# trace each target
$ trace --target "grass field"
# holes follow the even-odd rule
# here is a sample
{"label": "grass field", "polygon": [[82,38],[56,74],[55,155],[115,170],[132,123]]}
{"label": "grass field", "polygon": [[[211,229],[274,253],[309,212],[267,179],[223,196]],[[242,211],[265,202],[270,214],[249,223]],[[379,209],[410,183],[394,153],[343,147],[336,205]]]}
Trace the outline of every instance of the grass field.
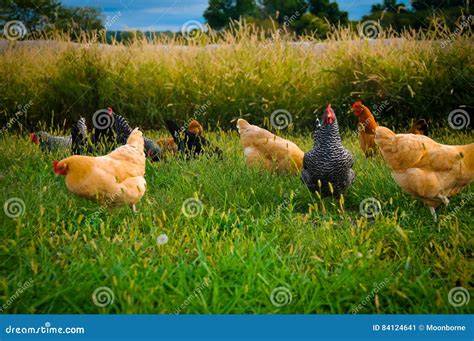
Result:
{"label": "grass field", "polygon": [[[148,189],[135,214],[128,208],[111,209],[73,195],[66,190],[63,177],[54,177],[51,162],[68,154],[44,154],[23,135],[8,134],[0,142],[0,164],[1,204],[17,197],[17,212],[11,201],[9,217],[1,212],[2,238],[0,242],[1,269],[0,296],[4,313],[19,313],[283,313],[473,313],[472,304],[457,307],[449,303],[448,294],[452,288],[461,286],[472,291],[473,258],[473,187],[452,199],[448,208],[438,210],[442,223],[435,225],[427,208],[401,191],[391,178],[389,171],[380,156],[367,160],[359,150],[356,137],[348,132],[343,142],[355,155],[356,180],[341,202],[330,199],[320,200],[309,192],[298,177],[284,176],[246,168],[236,131],[218,131],[206,135],[224,150],[224,160],[202,159],[187,162],[175,159],[147,165],[146,176]],[[434,131],[435,140],[452,144],[472,143],[472,136],[453,130]],[[369,197],[380,201],[381,213],[370,219],[361,215],[360,203]],[[291,137],[306,151],[312,147],[311,128],[303,134]],[[157,131],[145,134],[157,137],[166,133]]]}

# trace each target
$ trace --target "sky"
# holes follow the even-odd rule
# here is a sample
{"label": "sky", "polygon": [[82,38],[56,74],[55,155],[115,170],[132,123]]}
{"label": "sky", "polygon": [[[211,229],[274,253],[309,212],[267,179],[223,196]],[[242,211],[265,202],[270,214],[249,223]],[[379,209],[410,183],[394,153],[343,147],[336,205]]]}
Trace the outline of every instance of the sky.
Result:
{"label": "sky", "polygon": [[[155,31],[180,31],[187,22],[195,20],[202,23],[205,21],[202,15],[208,4],[208,0],[61,0],[62,4],[68,6],[83,7],[81,6],[96,7],[101,9],[106,19],[106,26],[108,30],[132,30]],[[384,2],[381,0],[338,0],[339,8],[348,12],[350,19],[354,20],[359,19],[370,11],[372,4]],[[402,0],[398,2],[408,2],[408,0]]]}

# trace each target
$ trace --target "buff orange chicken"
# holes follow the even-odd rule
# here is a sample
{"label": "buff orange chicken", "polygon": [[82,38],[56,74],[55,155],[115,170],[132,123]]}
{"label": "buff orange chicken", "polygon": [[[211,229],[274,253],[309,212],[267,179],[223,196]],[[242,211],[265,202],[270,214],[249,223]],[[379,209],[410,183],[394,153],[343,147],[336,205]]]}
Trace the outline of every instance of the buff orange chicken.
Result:
{"label": "buff orange chicken", "polygon": [[136,212],[136,205],[143,196],[146,190],[145,171],[145,166],[144,139],[142,134],[136,127],[127,139],[127,144],[122,146],[105,156],[95,157],[76,155],[66,158],[60,161],[54,161],[53,165],[55,174],[65,176],[66,187],[71,192],[83,197],[93,199],[110,204],[121,205],[131,205]]}
{"label": "buff orange chicken", "polygon": [[260,164],[265,168],[269,170],[276,170],[282,173],[287,173],[298,174],[302,167],[303,161],[304,153],[295,143],[277,136],[266,130],[251,124],[242,118],[237,121],[237,127],[240,134],[241,143],[244,150],[245,159],[248,166],[254,166]]}
{"label": "buff orange chicken", "polygon": [[436,208],[443,204],[448,205],[449,198],[457,194],[464,188],[474,181],[474,143],[466,145],[451,146],[438,143],[424,135],[406,134],[397,134],[385,127],[377,127],[375,133],[375,141],[379,148],[383,157],[391,169],[394,180],[404,190],[428,205],[435,221],[437,221]]}

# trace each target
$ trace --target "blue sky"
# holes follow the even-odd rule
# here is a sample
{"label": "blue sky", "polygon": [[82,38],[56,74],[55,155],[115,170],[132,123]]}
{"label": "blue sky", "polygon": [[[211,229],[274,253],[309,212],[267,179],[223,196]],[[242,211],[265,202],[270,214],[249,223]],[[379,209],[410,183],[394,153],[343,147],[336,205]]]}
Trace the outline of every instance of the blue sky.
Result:
{"label": "blue sky", "polygon": [[[63,5],[74,6],[85,6],[96,7],[102,10],[104,14],[108,18],[110,25],[109,30],[123,30],[134,29],[156,31],[162,31],[167,30],[176,31],[180,31],[182,26],[188,21],[193,20],[204,22],[202,15],[208,4],[208,0],[62,0]],[[362,15],[367,14],[370,10],[372,4],[384,2],[381,0],[338,0],[339,6],[342,9],[349,12],[350,19],[360,19]],[[406,2],[407,4],[408,0],[403,0],[399,2]],[[121,15],[117,15],[119,11]]]}

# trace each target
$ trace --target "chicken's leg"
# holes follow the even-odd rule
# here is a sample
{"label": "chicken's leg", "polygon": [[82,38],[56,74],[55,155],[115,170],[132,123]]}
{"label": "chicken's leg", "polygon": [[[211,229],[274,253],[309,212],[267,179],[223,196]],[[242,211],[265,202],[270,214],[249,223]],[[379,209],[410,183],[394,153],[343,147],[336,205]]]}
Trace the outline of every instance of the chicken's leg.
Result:
{"label": "chicken's leg", "polygon": [[429,207],[435,223],[437,222],[437,215],[435,209],[436,208],[429,206],[431,207]]}
{"label": "chicken's leg", "polygon": [[441,200],[446,206],[449,204],[449,199],[447,197],[440,194],[439,194],[435,197]]}

